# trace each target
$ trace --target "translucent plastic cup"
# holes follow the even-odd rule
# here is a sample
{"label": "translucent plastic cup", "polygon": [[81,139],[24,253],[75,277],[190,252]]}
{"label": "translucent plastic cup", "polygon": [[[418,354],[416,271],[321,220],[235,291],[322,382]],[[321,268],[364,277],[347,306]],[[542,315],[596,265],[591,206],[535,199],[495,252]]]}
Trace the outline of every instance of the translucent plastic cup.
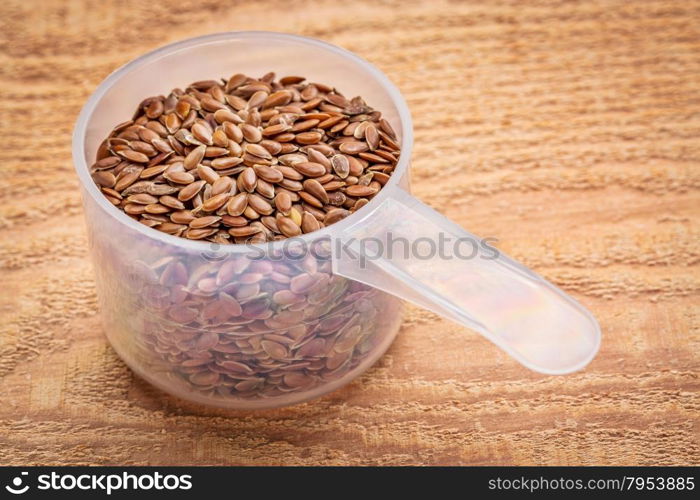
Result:
{"label": "translucent plastic cup", "polygon": [[[114,349],[137,374],[163,390],[188,400],[224,407],[250,409],[290,405],[322,395],[351,381],[374,363],[392,343],[401,323],[402,298],[478,331],[524,365],[541,373],[562,374],[582,368],[594,357],[600,343],[600,331],[594,318],[569,296],[409,195],[409,165],[413,140],[410,113],[400,93],[379,70],[350,52],[310,38],[266,32],[233,32],[207,36],[172,44],[140,57],[111,74],[88,100],[78,119],[73,138],[73,159],[81,184],[88,232],[105,332]],[[261,245],[216,245],[167,235],[135,221],[105,200],[88,173],[100,143],[117,123],[130,119],[134,108],[144,97],[166,93],[172,88],[198,80],[215,79],[235,73],[260,76],[270,71],[334,85],[347,96],[360,95],[389,121],[398,134],[402,155],[388,183],[367,205],[340,222],[302,237]]]}

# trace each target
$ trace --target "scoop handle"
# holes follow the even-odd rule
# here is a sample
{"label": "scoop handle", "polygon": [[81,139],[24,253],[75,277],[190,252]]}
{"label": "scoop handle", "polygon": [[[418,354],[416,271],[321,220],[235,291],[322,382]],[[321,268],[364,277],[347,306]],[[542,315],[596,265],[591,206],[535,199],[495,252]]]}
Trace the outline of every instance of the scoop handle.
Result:
{"label": "scoop handle", "polygon": [[532,271],[501,253],[484,241],[473,235],[421,202],[400,187],[388,186],[390,193],[374,210],[359,218],[336,234],[332,243],[332,260],[335,273],[367,284],[399,297],[477,331],[525,366],[535,371],[548,374],[565,374],[582,368],[589,363],[598,351],[601,333],[598,323],[590,313],[571,297]]}

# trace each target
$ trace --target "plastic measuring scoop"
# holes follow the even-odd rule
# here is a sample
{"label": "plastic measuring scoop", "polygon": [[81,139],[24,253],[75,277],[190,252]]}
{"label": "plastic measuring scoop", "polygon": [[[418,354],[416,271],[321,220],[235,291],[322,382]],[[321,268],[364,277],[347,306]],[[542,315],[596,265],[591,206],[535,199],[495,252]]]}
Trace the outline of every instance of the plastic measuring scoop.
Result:
{"label": "plastic measuring scoop", "polygon": [[[353,225],[345,226],[334,242],[333,265],[337,274],[371,285],[475,330],[479,332],[525,366],[535,371],[548,374],[564,374],[583,368],[597,353],[601,336],[598,323],[589,312],[571,297],[529,269],[481,242],[478,238],[413,197],[399,186],[391,186],[380,204],[362,218],[354,218]],[[439,249],[440,240],[445,244]]]}
{"label": "plastic measuring scoop", "polygon": [[[337,389],[368,369],[386,351],[400,327],[402,298],[479,332],[529,368],[543,373],[562,374],[581,368],[596,355],[601,335],[595,319],[572,298],[524,267],[499,253],[408,194],[413,138],[410,110],[398,90],[381,71],[352,53],[317,40],[286,34],[262,32],[229,32],[181,41],[145,54],[122,67],[102,82],[84,106],[74,130],[73,157],[81,187],[104,331],[115,350],[136,373],[167,392],[192,401],[237,409],[267,408],[298,403]],[[362,96],[391,126],[401,153],[385,185],[367,204],[344,219],[294,239],[294,245],[332,244],[330,254],[306,254],[303,261],[283,251],[292,238],[263,245],[233,244],[213,248],[210,243],[176,237],[141,224],[109,203],[89,173],[100,144],[116,123],[130,119],[132,108],[146,96],[161,94],[172,87],[204,78],[219,79],[223,72],[262,75],[272,70],[279,75],[302,75],[310,81],[334,83],[348,96]],[[274,335],[295,353],[274,365],[297,372],[296,384],[277,391],[278,379],[266,384],[270,373],[269,352],[251,360],[246,352],[255,346],[233,347],[232,339]],[[303,307],[271,306],[267,293],[280,288],[271,271],[280,267],[290,281],[314,279],[317,287],[297,291]],[[221,366],[210,370],[208,362],[233,353],[252,363],[248,370],[236,364],[232,370],[246,370],[243,389],[232,389],[230,379],[220,377]],[[234,307],[221,293],[245,296],[248,264],[261,270],[259,301]],[[311,363],[324,369],[325,376],[302,372]],[[432,249],[442,241],[453,254]],[[227,313],[227,317],[212,320],[211,311]],[[287,348],[276,345],[274,353],[288,353]],[[464,242],[455,253],[454,241]]]}

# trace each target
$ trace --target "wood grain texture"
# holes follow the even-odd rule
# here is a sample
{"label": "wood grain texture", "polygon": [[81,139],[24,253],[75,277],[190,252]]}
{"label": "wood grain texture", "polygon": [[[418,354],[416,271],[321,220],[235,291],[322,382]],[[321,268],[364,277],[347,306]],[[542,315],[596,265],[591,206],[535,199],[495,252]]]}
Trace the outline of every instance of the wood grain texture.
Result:
{"label": "wood grain texture", "polygon": [[[181,0],[177,2],[12,0],[0,5],[0,138],[0,268],[0,464],[700,464],[700,400],[700,272],[700,3],[696,1],[601,1],[389,2]],[[321,38],[358,53],[386,72],[407,97],[416,123],[416,144],[412,167],[414,194],[476,234],[498,238],[500,248],[567,290],[595,313],[605,332],[601,352],[586,370],[564,377],[541,376],[523,368],[474,333],[417,308],[409,308],[398,339],[378,364],[350,385],[319,400],[291,408],[262,412],[230,412],[191,405],[162,394],[134,376],[112,351],[101,332],[77,186],[70,159],[70,134],[77,113],[90,92],[113,69],[146,51],[175,40],[220,30],[274,29]]]}

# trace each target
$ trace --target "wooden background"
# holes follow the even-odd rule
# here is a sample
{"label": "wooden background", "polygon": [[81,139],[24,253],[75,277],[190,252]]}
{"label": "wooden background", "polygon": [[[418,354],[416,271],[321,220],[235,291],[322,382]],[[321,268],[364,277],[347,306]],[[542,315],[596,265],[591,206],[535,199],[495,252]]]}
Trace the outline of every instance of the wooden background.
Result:
{"label": "wooden background", "polygon": [[[700,272],[700,3],[696,1],[549,1],[389,2],[180,0],[176,1],[43,1],[11,0],[0,5],[0,229],[0,464],[699,464]],[[101,331],[77,185],[70,157],[72,125],[85,99],[111,70],[150,49],[180,39],[221,30],[275,30],[317,37],[352,50],[379,66],[403,90],[415,118],[414,192],[421,199],[479,235],[499,238],[501,247],[571,293],[596,314],[605,332],[601,352],[586,370],[564,377],[541,376],[526,370],[472,332],[416,308],[409,308],[397,341],[375,367],[351,385],[314,402],[280,410],[251,413],[210,409],[184,403],[151,388],[132,374],[108,346]]]}

